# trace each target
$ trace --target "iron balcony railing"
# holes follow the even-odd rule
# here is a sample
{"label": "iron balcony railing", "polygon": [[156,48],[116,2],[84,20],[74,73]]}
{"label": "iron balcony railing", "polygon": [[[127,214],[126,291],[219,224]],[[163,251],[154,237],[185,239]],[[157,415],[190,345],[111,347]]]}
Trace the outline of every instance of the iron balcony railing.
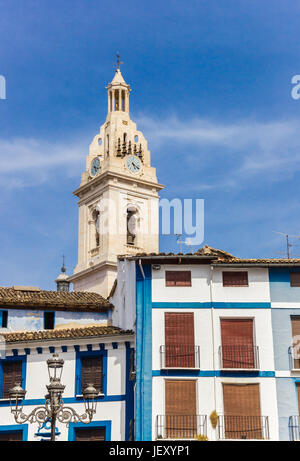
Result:
{"label": "iron balcony railing", "polygon": [[290,416],[289,419],[289,426],[290,440],[295,441],[300,441],[300,416]]}
{"label": "iron balcony railing", "polygon": [[200,369],[200,346],[179,345],[171,346],[162,345],[160,348],[160,359],[161,369],[174,368],[187,368]]}
{"label": "iron balcony railing", "polygon": [[157,415],[156,422],[156,439],[195,439],[197,435],[207,436],[207,415]]}
{"label": "iron balcony railing", "polygon": [[258,346],[236,345],[228,345],[219,347],[219,351],[220,369],[251,369],[255,370],[259,369],[259,350]]}
{"label": "iron balcony railing", "polygon": [[298,346],[293,346],[289,347],[289,351],[288,349],[289,355],[290,369],[293,370],[300,370],[300,345],[296,345]]}
{"label": "iron balcony railing", "polygon": [[220,440],[225,439],[254,439],[269,440],[269,424],[268,417],[264,416],[234,416],[220,415],[218,418],[218,436]]}

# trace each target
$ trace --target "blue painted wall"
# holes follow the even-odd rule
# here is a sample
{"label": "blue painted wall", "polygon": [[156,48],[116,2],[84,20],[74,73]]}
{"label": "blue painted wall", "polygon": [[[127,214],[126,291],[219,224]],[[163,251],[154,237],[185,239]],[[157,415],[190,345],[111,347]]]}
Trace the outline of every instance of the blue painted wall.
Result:
{"label": "blue painted wall", "polygon": [[272,308],[271,312],[272,322],[273,338],[274,346],[275,366],[275,370],[290,370],[289,355],[288,351],[291,345],[292,347],[292,339],[291,316],[294,315],[300,315],[300,309]]}
{"label": "blue painted wall", "polygon": [[152,441],[152,280],[152,271],[150,265],[143,265],[145,280],[137,264],[136,277],[137,281],[136,296],[136,365],[137,369],[136,380],[136,441]]}
{"label": "blue painted wall", "polygon": [[300,302],[300,287],[290,287],[290,272],[300,272],[300,268],[297,267],[293,268],[270,268],[269,270],[270,292],[271,302]]}
{"label": "blue painted wall", "polygon": [[289,425],[289,417],[294,415],[298,415],[298,407],[296,387],[296,383],[295,379],[291,378],[277,378],[276,381],[277,398],[278,406],[279,428],[279,439],[282,441],[286,441],[290,440]]}
{"label": "blue painted wall", "polygon": [[[8,309],[8,328],[14,331],[22,330],[29,331],[44,330],[44,311],[36,310],[14,309]],[[72,323],[78,323],[83,325],[91,323],[100,323],[105,324],[110,314],[105,312],[90,312],[55,311],[55,326],[67,326]]]}

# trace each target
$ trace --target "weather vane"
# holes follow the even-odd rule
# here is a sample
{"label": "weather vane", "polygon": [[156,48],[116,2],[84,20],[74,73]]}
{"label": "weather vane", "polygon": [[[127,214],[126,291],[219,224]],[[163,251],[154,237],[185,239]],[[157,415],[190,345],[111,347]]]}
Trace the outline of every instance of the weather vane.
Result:
{"label": "weather vane", "polygon": [[117,59],[116,70],[119,70],[121,65],[125,63],[122,61],[120,61],[120,56],[118,51],[116,55]]}

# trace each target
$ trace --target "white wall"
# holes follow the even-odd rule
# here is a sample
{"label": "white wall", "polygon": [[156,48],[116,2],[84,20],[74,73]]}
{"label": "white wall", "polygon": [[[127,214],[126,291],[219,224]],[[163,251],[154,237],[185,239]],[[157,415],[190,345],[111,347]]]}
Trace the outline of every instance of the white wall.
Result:
{"label": "white wall", "polygon": [[[160,270],[152,270],[152,302],[195,302],[202,303],[211,301],[210,288],[210,279],[212,271],[212,302],[270,302],[270,297],[268,269],[264,268],[249,268],[245,269],[237,268],[223,268],[215,267],[211,270],[209,265],[162,265]],[[192,287],[165,287],[165,271],[168,270],[191,270]],[[248,270],[249,287],[223,287],[222,278],[222,271],[229,271],[235,271]]]}
{"label": "white wall", "polygon": [[[31,353],[27,356],[26,379],[26,400],[33,399],[44,399],[46,392],[46,385],[49,384],[49,380],[46,361],[53,355],[49,352],[49,342],[45,343],[34,344],[36,345],[25,344],[24,347],[31,347]],[[126,353],[125,340],[119,342],[117,338],[113,340],[118,342],[118,348],[114,349],[111,342],[105,342],[105,348],[107,351],[107,395],[124,395],[126,392]],[[92,421],[102,421],[106,420],[111,421],[111,440],[124,440],[125,436],[125,401],[108,402],[104,402],[99,401],[97,405],[97,412]],[[73,345],[64,340],[63,344],[68,346],[68,352],[60,352],[62,343],[51,343],[51,346],[56,346],[56,350],[59,354],[60,358],[64,358],[64,365],[61,383],[66,386],[64,391],[63,398],[75,398],[75,381],[76,353]],[[14,425],[16,424],[9,408],[0,406],[0,425]],[[61,433],[57,440],[68,440],[68,430],[64,424],[56,423]],[[29,433],[28,440],[40,440],[33,435],[38,429],[38,424],[31,424],[29,427]],[[80,413],[84,413],[84,406],[83,402],[76,402],[71,404],[67,403],[66,406],[70,406]],[[103,338],[99,338],[93,339],[89,338],[87,343],[92,344],[94,350],[99,350],[99,341],[103,342]],[[27,414],[33,410],[34,406],[28,405],[24,405],[24,412]],[[35,347],[43,347],[43,354],[38,354]],[[79,351],[87,351],[86,345],[82,344]],[[7,356],[11,356],[12,352],[8,349]],[[19,354],[23,353],[24,349],[19,349]],[[79,344],[78,340],[75,344]]]}

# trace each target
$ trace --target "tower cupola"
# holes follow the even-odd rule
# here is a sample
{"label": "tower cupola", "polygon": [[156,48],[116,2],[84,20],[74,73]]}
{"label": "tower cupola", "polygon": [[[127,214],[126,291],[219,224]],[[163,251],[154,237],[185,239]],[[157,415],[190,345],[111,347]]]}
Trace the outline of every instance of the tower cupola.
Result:
{"label": "tower cupola", "polygon": [[129,85],[125,81],[121,73],[119,58],[114,78],[113,79],[110,84],[106,87],[108,96],[108,114],[118,111],[125,112],[129,113],[129,94],[131,90]]}
{"label": "tower cupola", "polygon": [[66,272],[66,268],[64,262],[64,256],[63,259],[63,264],[61,270],[61,272],[55,281],[57,285],[57,291],[60,292],[69,292],[70,290],[70,283],[68,280],[69,277]]}

